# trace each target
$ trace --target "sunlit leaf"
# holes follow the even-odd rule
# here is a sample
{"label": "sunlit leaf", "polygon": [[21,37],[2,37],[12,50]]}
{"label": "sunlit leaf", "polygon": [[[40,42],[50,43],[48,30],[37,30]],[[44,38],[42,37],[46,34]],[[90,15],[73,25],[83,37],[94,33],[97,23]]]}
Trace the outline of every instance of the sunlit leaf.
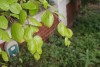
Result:
{"label": "sunlit leaf", "polygon": [[19,14],[22,9],[21,5],[18,3],[14,3],[10,5],[10,10],[12,13]]}
{"label": "sunlit leaf", "polygon": [[7,11],[10,7],[8,3],[7,4],[7,0],[0,0],[0,9]]}
{"label": "sunlit leaf", "polygon": [[69,46],[71,42],[70,41],[66,36],[65,41],[65,46]]}
{"label": "sunlit leaf", "polygon": [[10,40],[10,38],[7,32],[1,29],[0,30],[0,40],[6,41],[9,42]]}
{"label": "sunlit leaf", "polygon": [[6,65],[2,65],[2,67],[8,67]]}
{"label": "sunlit leaf", "polygon": [[7,3],[10,4],[17,3],[18,0],[7,0]]}
{"label": "sunlit leaf", "polygon": [[11,34],[13,39],[19,42],[23,42],[24,30],[21,24],[20,24],[16,22],[17,23],[13,23],[11,27]]}
{"label": "sunlit leaf", "polygon": [[5,29],[7,29],[8,25],[8,20],[4,17],[6,16],[0,16],[0,28]]}
{"label": "sunlit leaf", "polygon": [[38,26],[42,26],[42,25],[39,21],[34,18],[31,17],[29,18],[30,20],[33,24],[31,25]]}
{"label": "sunlit leaf", "polygon": [[39,31],[40,30],[36,27],[32,26],[28,26],[26,29],[25,27],[24,36],[25,41],[27,41],[31,39],[32,39],[34,33]]}
{"label": "sunlit leaf", "polygon": [[37,47],[36,43],[34,39],[30,39],[32,40],[29,40],[27,44],[29,52],[30,51],[33,55],[36,51]]}
{"label": "sunlit leaf", "polygon": [[40,55],[37,53],[35,53],[34,56],[35,60],[39,61],[38,60],[40,59]]}
{"label": "sunlit leaf", "polygon": [[30,11],[29,9],[29,14],[33,16],[37,14],[38,13],[38,9],[31,9]]}
{"label": "sunlit leaf", "polygon": [[49,6],[49,2],[48,4],[47,0],[40,0],[40,1],[44,6],[44,8],[47,8]]}
{"label": "sunlit leaf", "polygon": [[42,16],[42,18],[41,19],[45,26],[49,27],[50,28],[53,24],[54,20],[54,16],[53,15],[50,11],[46,11]]}
{"label": "sunlit leaf", "polygon": [[29,1],[27,3],[23,3],[22,7],[26,9],[32,9],[30,10],[35,9],[38,7],[33,3],[34,2]]}
{"label": "sunlit leaf", "polygon": [[43,41],[41,37],[37,35],[33,37],[35,38],[34,39],[36,43],[38,48],[42,47],[43,43]]}
{"label": "sunlit leaf", "polygon": [[61,22],[60,22],[57,27],[58,32],[63,36],[66,36],[67,30],[66,26]]}
{"label": "sunlit leaf", "polygon": [[27,17],[27,15],[26,11],[22,10],[21,9],[19,16],[20,23],[23,24],[25,21]]}
{"label": "sunlit leaf", "polygon": [[7,54],[5,51],[2,51],[2,57],[4,61],[9,61]]}
{"label": "sunlit leaf", "polygon": [[17,14],[11,14],[9,15],[15,18],[19,19],[19,15]]}
{"label": "sunlit leaf", "polygon": [[37,48],[37,52],[38,54],[42,54],[42,48]]}
{"label": "sunlit leaf", "polygon": [[66,37],[71,38],[73,34],[72,30],[68,28],[67,30]]}

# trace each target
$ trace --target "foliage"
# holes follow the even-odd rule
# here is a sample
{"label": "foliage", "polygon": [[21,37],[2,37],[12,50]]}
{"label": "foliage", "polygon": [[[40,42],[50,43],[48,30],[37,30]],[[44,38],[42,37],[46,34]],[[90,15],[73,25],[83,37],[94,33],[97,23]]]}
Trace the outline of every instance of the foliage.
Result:
{"label": "foliage", "polygon": [[[41,37],[37,35],[36,36],[32,36],[35,35],[33,34],[39,31],[38,27],[41,27],[42,25],[42,23],[44,23],[43,24],[49,28],[53,25],[54,19],[53,13],[49,10],[47,8],[51,5],[45,0],[8,0],[10,1],[6,0],[0,0],[0,40],[5,40],[3,41],[8,42],[12,39],[18,42],[18,43],[27,42],[27,47],[28,49],[35,59],[35,60],[39,60],[40,58],[41,53],[42,55],[42,49],[43,41]],[[45,8],[43,9],[47,9],[46,10],[43,14],[41,18],[41,20],[42,22],[41,24],[38,20],[37,20],[34,18],[32,17],[37,14],[41,5]],[[69,39],[68,41],[67,38],[71,38],[72,36],[72,32],[68,27],[67,29],[63,24],[62,28],[64,26],[64,28],[68,31],[64,32],[69,34],[66,34],[66,36],[65,43],[67,47],[70,43]],[[10,37],[6,31],[9,28],[7,27],[11,28],[11,39]],[[64,30],[59,28],[61,27],[59,26],[58,27],[60,31],[61,29],[63,33]],[[2,52],[3,53],[2,56],[5,56],[6,53]],[[32,25],[28,23],[31,21],[32,23]],[[26,20],[27,24],[24,23]],[[6,58],[3,57],[5,61]],[[8,25],[9,23],[10,25],[10,26]]]}
{"label": "foliage", "polygon": [[100,0],[81,0],[81,2],[83,6],[88,4],[89,3],[95,4],[96,3],[100,3]]}
{"label": "foliage", "polygon": [[88,5],[90,3],[95,4],[99,4],[100,2],[100,0],[70,0],[72,3],[76,1],[81,1],[81,5],[84,6]]}
{"label": "foliage", "polygon": [[[8,64],[8,67],[10,64],[10,67],[28,67],[26,66],[34,67],[32,66],[37,67],[68,67],[66,66],[71,67],[100,67],[100,27],[97,25],[100,25],[100,17],[99,19],[100,15],[96,12],[91,12],[92,13],[91,15],[89,10],[89,13],[88,11],[83,15],[79,14],[79,15],[76,19],[76,21],[73,28],[74,34],[74,35],[70,40],[72,41],[70,46],[68,47],[63,46],[65,45],[64,41],[65,37],[60,36],[58,32],[56,31],[54,35],[50,36],[48,40],[49,43],[44,43],[42,48],[43,50],[43,54],[41,56],[40,61],[34,61],[33,55],[31,55],[31,54],[28,50],[26,46],[22,45],[20,47],[20,51],[21,51],[18,56],[13,58],[13,56],[10,60]],[[89,18],[87,19],[86,20],[86,15]],[[96,15],[96,19],[95,17]]]}
{"label": "foliage", "polygon": [[79,14],[79,15],[76,19],[76,21],[74,25],[73,32],[74,30],[74,35],[71,39],[72,43],[71,44],[68,48],[66,47],[64,47],[64,37],[59,36],[59,34],[57,33],[49,38],[49,41],[48,41],[50,45],[47,45],[43,52],[44,52],[42,56],[40,61],[38,62],[39,66],[48,67],[46,66],[53,67],[67,67],[65,66],[72,67],[99,67],[100,65],[100,22],[99,24],[100,20],[100,14],[96,12],[88,11],[83,15],[84,14]]}
{"label": "foliage", "polygon": [[74,33],[70,30],[72,29],[66,28],[66,27],[63,23],[59,23],[57,29],[60,34],[65,37],[65,46],[69,46],[70,45],[70,41],[69,38],[71,38],[73,34]]}

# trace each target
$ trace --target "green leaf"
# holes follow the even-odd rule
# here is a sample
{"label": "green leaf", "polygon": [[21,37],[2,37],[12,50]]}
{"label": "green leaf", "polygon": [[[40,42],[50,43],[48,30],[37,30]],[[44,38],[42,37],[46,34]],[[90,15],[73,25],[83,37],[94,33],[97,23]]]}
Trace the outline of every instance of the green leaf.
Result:
{"label": "green leaf", "polygon": [[28,47],[28,49],[33,55],[36,51],[37,47],[36,43],[34,39],[30,39],[32,40],[29,40],[27,45]]}
{"label": "green leaf", "polygon": [[5,51],[2,51],[2,57],[4,61],[9,61],[7,54]]}
{"label": "green leaf", "polygon": [[34,39],[36,43],[38,48],[42,47],[43,43],[43,41],[41,37],[37,35],[33,37],[35,38]]}
{"label": "green leaf", "polygon": [[31,39],[32,39],[32,35],[36,32],[38,32],[40,30],[36,27],[32,26],[28,26],[26,29],[25,27],[24,36],[25,41],[27,41]]}
{"label": "green leaf", "polygon": [[28,1],[28,2],[23,4],[22,7],[25,9],[32,9],[30,10],[35,9],[38,7],[32,2]]}
{"label": "green leaf", "polygon": [[38,60],[40,59],[40,55],[37,53],[35,53],[34,56],[35,60],[39,61]]}
{"label": "green leaf", "polygon": [[18,3],[14,3],[10,5],[10,11],[15,14],[19,14],[22,9],[21,5]]}
{"label": "green leaf", "polygon": [[65,46],[69,46],[71,42],[70,41],[66,36],[65,41]]}
{"label": "green leaf", "polygon": [[66,37],[71,38],[73,34],[72,30],[68,28],[67,29]]}
{"label": "green leaf", "polygon": [[27,14],[25,10],[21,10],[20,12],[19,19],[21,24],[23,24],[25,21],[27,17]]}
{"label": "green leaf", "polygon": [[11,34],[13,39],[19,42],[22,42],[23,41],[24,31],[24,30],[21,24],[17,23],[13,23],[11,27]]}
{"label": "green leaf", "polygon": [[7,3],[10,4],[17,3],[19,1],[17,0],[7,0]]}
{"label": "green leaf", "polygon": [[8,3],[7,4],[7,0],[0,0],[0,8],[3,10],[7,11],[10,7]]}
{"label": "green leaf", "polygon": [[38,13],[38,9],[31,9],[30,11],[29,9],[29,14],[33,16],[37,14]]}
{"label": "green leaf", "polygon": [[49,6],[49,2],[48,4],[47,0],[40,0],[40,1],[44,6],[44,8],[47,8]]}
{"label": "green leaf", "polygon": [[58,32],[63,36],[66,36],[67,30],[66,26],[61,22],[60,22],[57,27]]}
{"label": "green leaf", "polygon": [[7,32],[1,29],[0,30],[0,40],[3,40],[9,42],[10,40],[10,38]]}
{"label": "green leaf", "polygon": [[14,17],[18,19],[19,19],[19,15],[17,14],[10,14],[10,16]]}
{"label": "green leaf", "polygon": [[38,26],[42,26],[42,24],[34,18],[31,17],[29,18],[30,20],[33,24],[31,25]]}
{"label": "green leaf", "polygon": [[23,62],[22,58],[19,58],[19,60],[22,64]]}
{"label": "green leaf", "polygon": [[42,16],[42,18],[41,19],[45,26],[49,27],[50,28],[53,24],[54,20],[54,16],[53,15],[50,11],[46,11]]}
{"label": "green leaf", "polygon": [[2,65],[2,67],[8,67],[6,65]]}
{"label": "green leaf", "polygon": [[42,54],[42,48],[37,48],[37,52],[38,54]]}
{"label": "green leaf", "polygon": [[2,65],[2,67],[8,67],[6,65]]}
{"label": "green leaf", "polygon": [[5,29],[7,29],[8,25],[8,20],[4,17],[6,16],[0,16],[0,28]]}

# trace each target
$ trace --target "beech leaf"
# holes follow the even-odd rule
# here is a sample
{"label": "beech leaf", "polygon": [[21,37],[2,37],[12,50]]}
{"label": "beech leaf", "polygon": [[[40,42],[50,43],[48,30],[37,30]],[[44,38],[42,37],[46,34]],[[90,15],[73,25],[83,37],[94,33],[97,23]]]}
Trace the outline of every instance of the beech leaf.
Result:
{"label": "beech leaf", "polygon": [[32,9],[30,10],[35,9],[38,7],[33,3],[34,2],[29,1],[27,3],[23,3],[22,7],[26,9],[30,9],[28,10]]}
{"label": "beech leaf", "polygon": [[7,3],[10,4],[17,3],[18,0],[7,0]]}
{"label": "beech leaf", "polygon": [[17,14],[11,14],[9,15],[15,18],[19,19],[19,15]]}
{"label": "beech leaf", "polygon": [[48,4],[47,0],[40,0],[40,1],[44,6],[44,8],[47,8],[49,6],[49,2]]}
{"label": "beech leaf", "polygon": [[42,48],[37,48],[37,52],[38,54],[42,54]]}
{"label": "beech leaf", "polygon": [[26,11],[25,10],[21,10],[19,16],[20,23],[22,24],[26,21],[27,15]]}
{"label": "beech leaf", "polygon": [[0,29],[0,40],[3,40],[9,42],[10,40],[9,34],[4,30]]}
{"label": "beech leaf", "polygon": [[35,53],[34,56],[35,60],[39,61],[38,60],[40,59],[40,55],[37,53]]}
{"label": "beech leaf", "polygon": [[33,16],[37,14],[38,10],[39,9],[31,9],[30,11],[29,9],[29,14]]}
{"label": "beech leaf", "polygon": [[12,24],[11,28],[11,32],[12,38],[18,42],[21,42],[19,43],[23,42],[24,30],[21,24],[16,22]]}
{"label": "beech leaf", "polygon": [[0,8],[3,10],[7,11],[10,7],[8,3],[7,4],[7,0],[0,0]]}
{"label": "beech leaf", "polygon": [[5,51],[2,51],[2,57],[4,61],[9,61],[7,54]]}
{"label": "beech leaf", "polygon": [[34,39],[30,39],[32,40],[29,40],[27,45],[28,47],[28,49],[33,55],[36,51],[37,47],[36,43]]}
{"label": "beech leaf", "polygon": [[36,43],[38,48],[42,47],[43,43],[43,41],[41,37],[37,35],[33,37],[35,38],[34,39]]}
{"label": "beech leaf", "polygon": [[70,41],[66,36],[65,41],[65,46],[69,46],[71,42]]}
{"label": "beech leaf", "polygon": [[57,27],[58,32],[63,36],[66,36],[67,30],[66,26],[61,22],[60,22]]}
{"label": "beech leaf", "polygon": [[43,14],[41,19],[45,26],[49,27],[49,28],[53,25],[54,19],[54,17],[52,13],[51,12],[47,10],[47,11],[43,13],[45,14]]}
{"label": "beech leaf", "polygon": [[33,24],[31,25],[38,26],[42,26],[42,24],[34,18],[31,17],[29,18],[30,20]]}
{"label": "beech leaf", "polygon": [[0,16],[0,28],[5,29],[7,29],[8,25],[8,20],[4,17],[6,16]]}
{"label": "beech leaf", "polygon": [[72,30],[68,28],[67,30],[66,37],[71,38],[73,34]]}
{"label": "beech leaf", "polygon": [[25,41],[27,41],[31,39],[32,39],[33,36],[32,36],[34,33],[39,31],[40,30],[36,27],[32,26],[28,26],[26,29],[25,27],[24,36]]}
{"label": "beech leaf", "polygon": [[10,5],[10,11],[15,14],[19,14],[22,9],[21,5],[18,3],[14,3]]}

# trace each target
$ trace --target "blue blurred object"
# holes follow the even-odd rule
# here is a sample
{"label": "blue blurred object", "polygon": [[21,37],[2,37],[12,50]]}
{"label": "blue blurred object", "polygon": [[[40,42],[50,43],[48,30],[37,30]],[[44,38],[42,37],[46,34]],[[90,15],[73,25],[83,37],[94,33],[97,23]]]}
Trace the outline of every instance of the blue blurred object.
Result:
{"label": "blue blurred object", "polygon": [[10,57],[15,56],[19,53],[19,49],[18,44],[16,41],[12,40],[11,41],[5,44],[5,49],[7,53],[9,56]]}

